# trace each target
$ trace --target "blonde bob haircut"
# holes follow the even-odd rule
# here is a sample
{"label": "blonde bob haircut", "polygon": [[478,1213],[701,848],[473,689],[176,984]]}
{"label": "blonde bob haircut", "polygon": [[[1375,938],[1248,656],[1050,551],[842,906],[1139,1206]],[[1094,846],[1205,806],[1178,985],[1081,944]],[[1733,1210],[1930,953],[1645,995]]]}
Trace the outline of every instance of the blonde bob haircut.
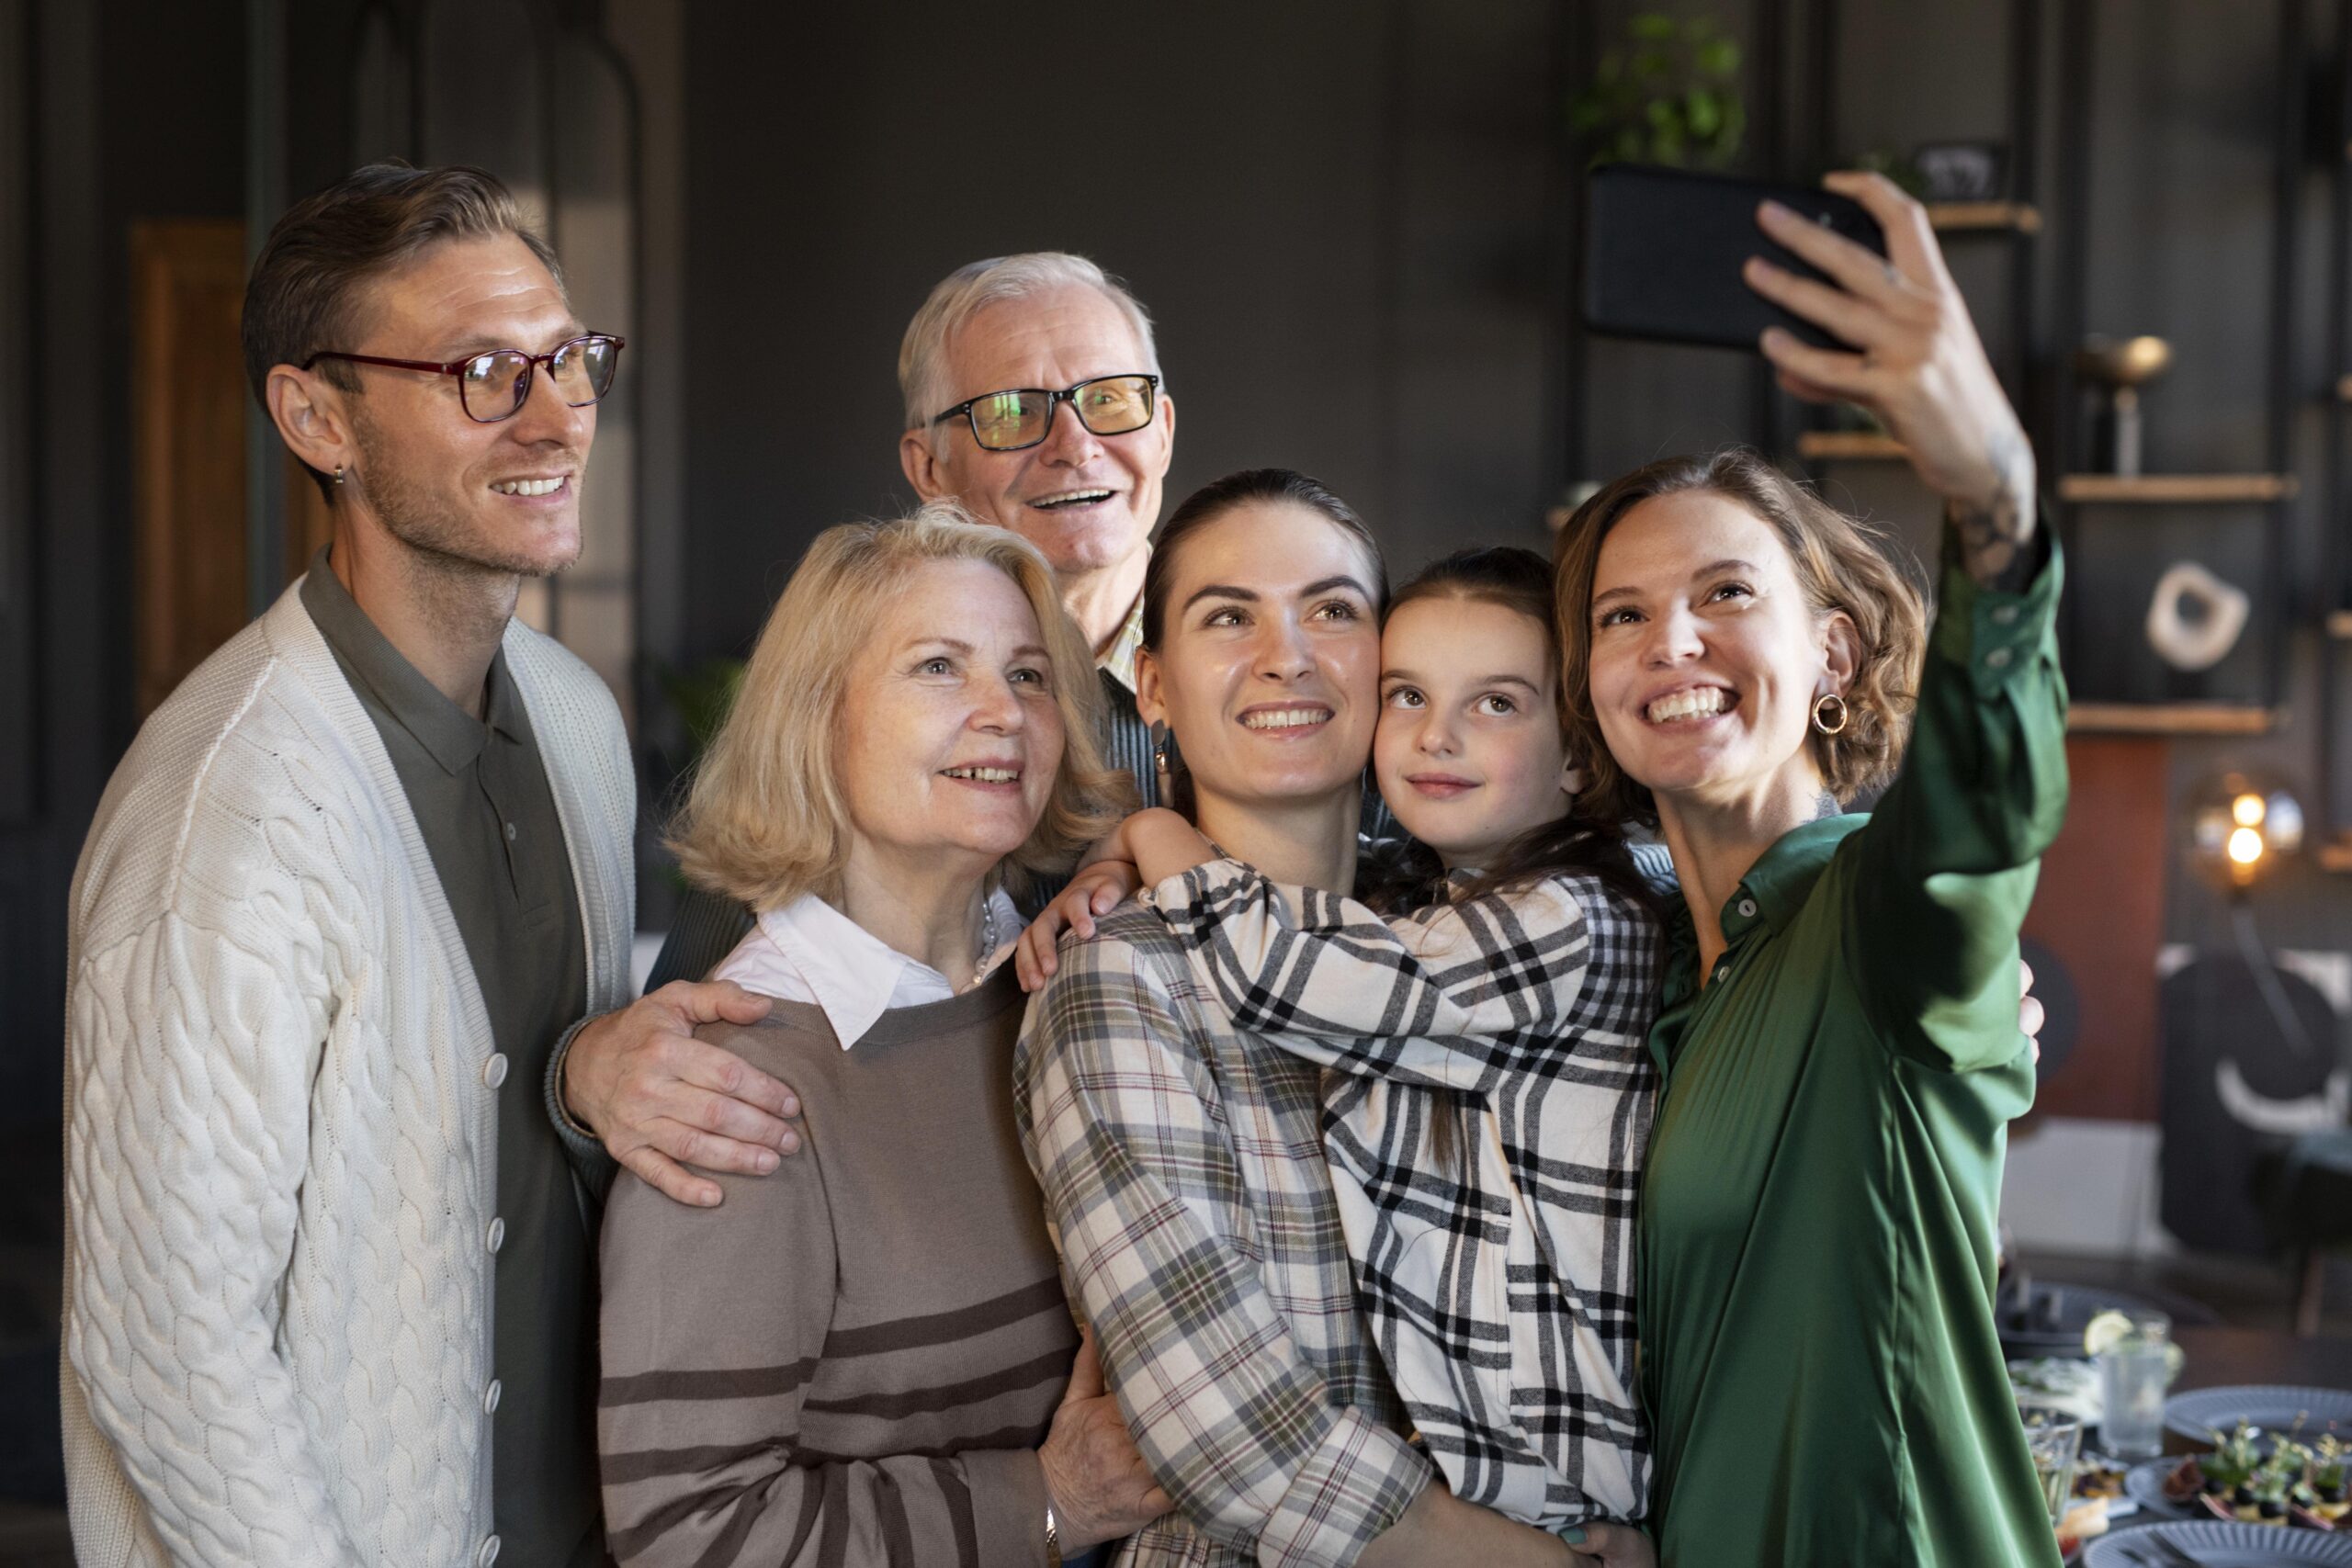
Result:
{"label": "blonde bob haircut", "polygon": [[836,768],[846,688],[854,660],[908,575],[927,562],[982,561],[1000,570],[1020,588],[1036,618],[1048,656],[1065,742],[1047,805],[1030,838],[1001,864],[997,879],[1018,896],[1035,875],[1067,870],[1081,849],[1109,831],[1135,798],[1131,780],[1104,764],[1098,737],[1099,684],[1085,639],[1061,607],[1049,567],[1035,547],[1006,530],[978,524],[952,502],[931,502],[899,520],[836,525],[817,537],[790,580],[761,633],[730,713],[705,755],[667,840],[691,883],[764,912],[808,893],[837,900],[852,841],[850,816]]}
{"label": "blonde bob haircut", "polygon": [[1586,765],[1593,812],[1606,819],[1657,822],[1651,793],[1624,773],[1608,750],[1591,697],[1589,677],[1594,628],[1591,609],[1600,549],[1609,532],[1641,502],[1658,496],[1692,491],[1713,492],[1743,506],[1774,531],[1788,553],[1798,582],[1818,616],[1843,611],[1856,628],[1860,659],[1844,695],[1849,716],[1842,732],[1833,737],[1809,728],[1808,740],[1827,788],[1842,805],[1893,781],[1907,738],[1926,642],[1926,615],[1920,589],[1890,558],[1881,532],[1838,511],[1753,451],[1733,447],[1712,456],[1665,458],[1623,476],[1588,500],[1564,526],[1557,541],[1555,584],[1564,664],[1562,694],[1568,752]]}

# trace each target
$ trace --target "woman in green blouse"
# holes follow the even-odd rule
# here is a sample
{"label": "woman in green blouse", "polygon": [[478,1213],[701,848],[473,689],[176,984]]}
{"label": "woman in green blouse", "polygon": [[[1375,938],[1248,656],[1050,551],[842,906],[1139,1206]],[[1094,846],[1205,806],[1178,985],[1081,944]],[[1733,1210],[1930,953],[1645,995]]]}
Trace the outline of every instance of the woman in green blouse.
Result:
{"label": "woman in green blouse", "polygon": [[[1768,204],[1758,224],[1831,279],[1818,284],[1751,261],[1750,286],[1857,349],[1817,350],[1776,329],[1761,344],[1791,393],[1862,404],[1903,444],[1918,476],[1947,499],[1949,521],[1935,627],[1867,531],[1747,454],[1652,464],[1588,502],[1563,536],[1558,582],[1575,735],[1604,801],[1658,823],[1686,897],[1652,1045],[1666,1076],[1643,1192],[1640,1303],[1645,1387],[1657,1439],[1654,1506],[1666,1568],[2054,1565],[2058,1556],[2003,1368],[1993,1316],[1996,1217],[2007,1124],[2030,1104],[2033,1059],[2018,1023],[2018,931],[2065,804],[2064,694],[2052,636],[2060,568],[2035,515],[2033,459],[1917,205],[1876,176],[1832,175],[1885,227],[1887,260]],[[1842,814],[1845,802],[1893,781],[1872,814]]]}

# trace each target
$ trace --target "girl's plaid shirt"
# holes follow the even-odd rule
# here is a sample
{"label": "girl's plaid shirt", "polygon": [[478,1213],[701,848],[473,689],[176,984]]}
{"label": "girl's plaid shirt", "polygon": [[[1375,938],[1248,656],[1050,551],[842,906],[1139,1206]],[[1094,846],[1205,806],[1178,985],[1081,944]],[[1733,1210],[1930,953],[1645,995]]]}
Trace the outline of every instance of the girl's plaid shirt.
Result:
{"label": "girl's plaid shirt", "polygon": [[[1635,1390],[1635,1204],[1657,1077],[1645,1039],[1656,1009],[1664,942],[1654,919],[1591,874],[1558,874],[1529,886],[1384,919],[1351,898],[1272,885],[1247,865],[1223,859],[1162,884],[1148,896],[1215,1002],[1240,1030],[1324,1066],[1325,1149],[1370,1331],[1426,1443],[1456,1495],[1553,1530],[1595,1517],[1636,1520],[1645,1512],[1650,1449]],[[1433,1128],[1453,1123],[1452,1150],[1442,1156]]]}

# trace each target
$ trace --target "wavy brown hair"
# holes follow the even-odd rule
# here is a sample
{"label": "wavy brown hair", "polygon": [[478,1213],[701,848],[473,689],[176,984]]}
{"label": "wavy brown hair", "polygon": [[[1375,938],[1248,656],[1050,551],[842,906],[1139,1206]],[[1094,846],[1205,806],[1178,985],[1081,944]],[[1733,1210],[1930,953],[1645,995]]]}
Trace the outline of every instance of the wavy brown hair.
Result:
{"label": "wavy brown hair", "polygon": [[728,718],[706,753],[667,840],[689,882],[764,912],[806,893],[837,897],[851,845],[849,811],[835,771],[844,694],[852,664],[895,591],[927,562],[974,560],[1000,569],[1021,590],[1035,615],[1046,650],[1063,730],[1063,749],[1046,807],[1028,839],[1000,864],[1000,877],[1017,897],[1036,874],[1066,871],[1084,846],[1108,832],[1135,801],[1128,775],[1105,765],[1098,739],[1101,690],[1085,638],[1062,609],[1049,566],[1035,547],[1006,530],[978,524],[951,502],[934,502],[897,521],[842,525],[818,536],[764,624]]}
{"label": "wavy brown hair", "polygon": [[1845,693],[1849,722],[1837,737],[1809,730],[1808,740],[1828,789],[1842,805],[1893,780],[1907,737],[1926,639],[1926,612],[1921,590],[1887,553],[1883,532],[1838,510],[1751,450],[1732,447],[1711,456],[1665,458],[1621,477],[1580,506],[1558,536],[1554,580],[1563,651],[1563,694],[1569,750],[1588,767],[1588,795],[1597,809],[1654,826],[1657,818],[1652,794],[1623,773],[1606,746],[1590,694],[1591,608],[1600,550],[1610,531],[1641,502],[1662,495],[1705,491],[1737,502],[1773,529],[1787,551],[1799,583],[1818,615],[1842,611],[1855,626],[1860,657]]}

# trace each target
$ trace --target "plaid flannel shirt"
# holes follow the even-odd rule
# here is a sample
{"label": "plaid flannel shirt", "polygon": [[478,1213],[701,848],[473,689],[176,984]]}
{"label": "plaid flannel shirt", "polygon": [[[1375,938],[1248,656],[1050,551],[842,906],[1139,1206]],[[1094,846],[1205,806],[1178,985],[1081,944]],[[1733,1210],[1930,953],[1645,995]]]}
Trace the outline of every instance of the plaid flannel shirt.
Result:
{"label": "plaid flannel shirt", "polygon": [[[1555,874],[1531,887],[1384,919],[1363,905],[1328,893],[1273,886],[1250,866],[1221,859],[1164,882],[1147,895],[1236,1027],[1333,1069],[1324,1079],[1326,1149],[1366,1316],[1397,1388],[1456,1495],[1553,1530],[1595,1517],[1637,1520],[1646,1510],[1650,1446],[1636,1393],[1634,1289],[1636,1199],[1657,1078],[1645,1038],[1657,1004],[1663,941],[1656,921],[1590,874]],[[1454,1125],[1453,1154],[1439,1157],[1432,1129],[1441,1119]]]}
{"label": "plaid flannel shirt", "polygon": [[1312,1066],[1246,1034],[1205,998],[1182,949],[1156,914],[1130,905],[1101,921],[1093,941],[1064,946],[1056,977],[1032,1002],[1015,1060],[1015,1115],[1061,1255],[1068,1294],[1097,1331],[1104,1371],[1144,1460],[1177,1506],[1118,1549],[1117,1564],[1262,1566],[1346,1564],[1400,1516],[1432,1477],[1429,1461],[1403,1437],[1404,1414],[1366,1339],[1319,1133],[1319,1075]]}

